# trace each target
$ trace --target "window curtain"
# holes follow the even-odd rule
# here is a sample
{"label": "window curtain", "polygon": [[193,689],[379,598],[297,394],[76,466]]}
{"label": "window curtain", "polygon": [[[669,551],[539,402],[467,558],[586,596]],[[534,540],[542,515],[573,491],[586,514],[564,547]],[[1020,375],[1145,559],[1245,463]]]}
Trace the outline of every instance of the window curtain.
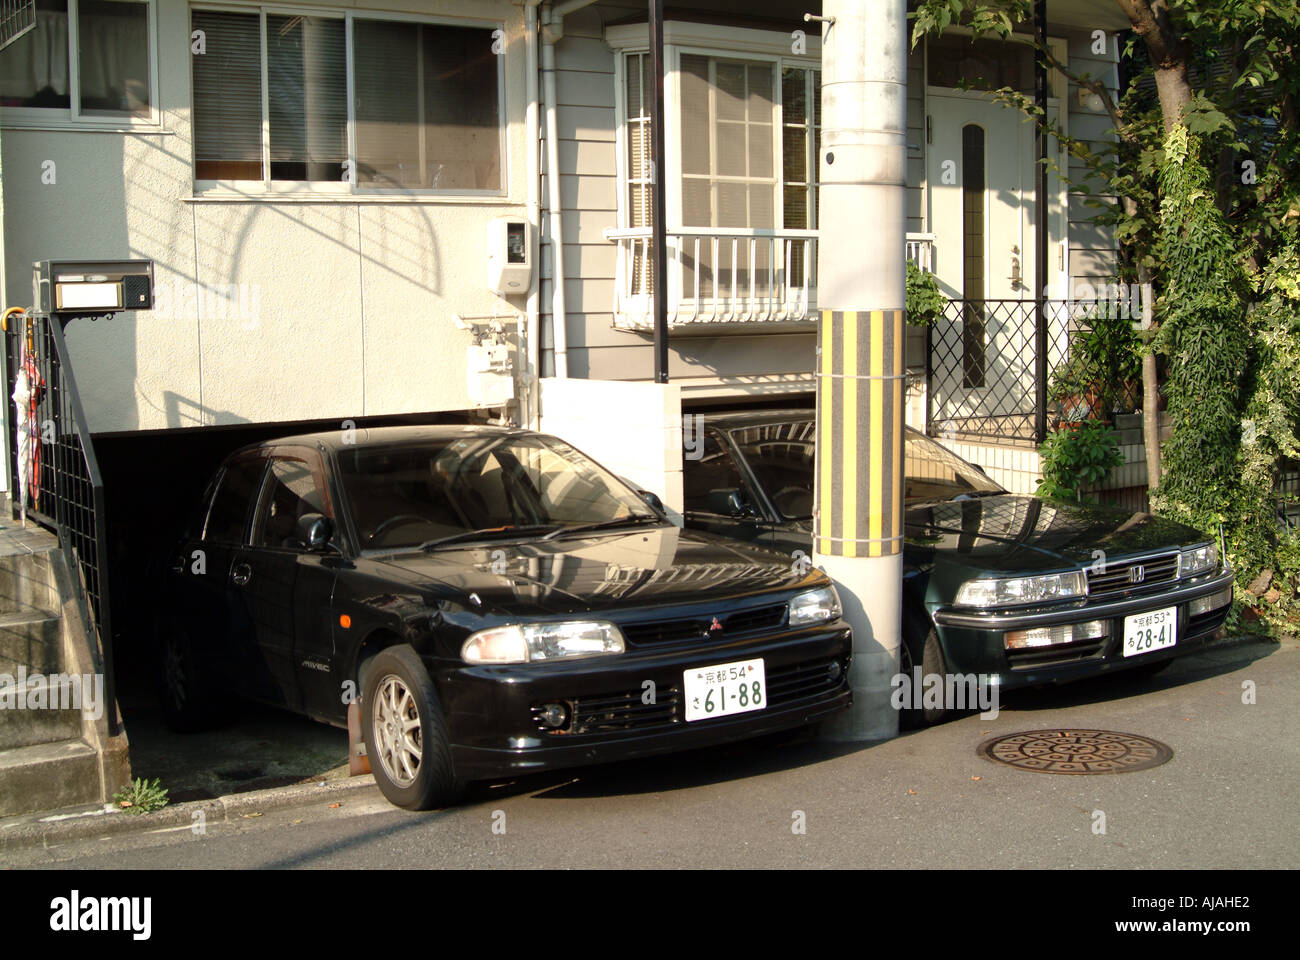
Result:
{"label": "window curtain", "polygon": [[40,0],[37,5],[35,28],[0,53],[0,105],[11,106],[69,108],[68,14],[66,0]]}
{"label": "window curtain", "polygon": [[80,0],[78,8],[79,76],[82,112],[88,114],[129,114],[146,116],[150,114],[148,17],[148,4],[118,0]]}

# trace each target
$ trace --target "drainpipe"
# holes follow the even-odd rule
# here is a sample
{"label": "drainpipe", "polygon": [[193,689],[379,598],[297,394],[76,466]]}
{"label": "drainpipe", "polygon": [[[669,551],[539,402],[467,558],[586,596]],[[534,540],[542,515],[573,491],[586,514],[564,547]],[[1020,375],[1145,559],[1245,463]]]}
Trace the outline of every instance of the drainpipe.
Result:
{"label": "drainpipe", "polygon": [[555,78],[555,43],[563,37],[563,18],[569,13],[590,5],[597,0],[569,0],[559,4],[546,3],[543,7],[542,21],[543,29],[541,58],[543,102],[545,113],[547,156],[548,215],[552,252],[552,312],[553,348],[556,379],[567,379],[567,316],[564,279],[562,209],[559,169],[557,102]]}
{"label": "drainpipe", "polygon": [[[897,735],[898,715],[891,705],[891,681],[897,670],[901,630],[904,302],[907,21],[906,0],[823,0],[823,133],[820,172],[818,275],[817,512],[813,560],[836,581],[853,637],[853,661],[849,676],[854,706],[827,727],[830,737],[853,741],[885,739]],[[864,265],[860,251],[866,238],[881,238],[880,250]]]}
{"label": "drainpipe", "polygon": [[525,330],[527,353],[525,360],[525,387],[526,407],[522,412],[525,423],[531,429],[539,429],[540,385],[540,245],[541,223],[539,135],[539,97],[538,7],[542,0],[525,0],[525,48],[526,70],[525,86],[526,104],[525,135],[527,146],[527,216],[531,238],[532,262],[537,265],[530,284],[525,311]]}

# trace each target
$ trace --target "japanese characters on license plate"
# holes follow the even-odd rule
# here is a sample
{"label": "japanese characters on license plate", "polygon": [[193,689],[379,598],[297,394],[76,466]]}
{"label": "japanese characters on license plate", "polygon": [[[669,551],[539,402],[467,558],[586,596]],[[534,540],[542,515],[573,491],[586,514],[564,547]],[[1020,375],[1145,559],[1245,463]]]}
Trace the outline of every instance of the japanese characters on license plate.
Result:
{"label": "japanese characters on license plate", "polygon": [[764,661],[758,659],[690,669],[683,672],[687,722],[764,709],[767,703]]}
{"label": "japanese characters on license plate", "polygon": [[1177,607],[1168,607],[1162,609],[1126,617],[1124,621],[1123,642],[1123,657],[1131,657],[1174,646],[1176,642],[1177,618]]}

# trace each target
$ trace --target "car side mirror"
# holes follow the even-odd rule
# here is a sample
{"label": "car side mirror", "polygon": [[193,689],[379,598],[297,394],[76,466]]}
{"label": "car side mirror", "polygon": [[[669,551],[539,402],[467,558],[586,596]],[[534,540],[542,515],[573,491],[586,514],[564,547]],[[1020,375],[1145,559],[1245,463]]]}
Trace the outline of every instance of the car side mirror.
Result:
{"label": "car side mirror", "polygon": [[315,552],[323,551],[328,545],[333,535],[333,525],[330,519],[319,513],[309,513],[303,515],[298,521],[298,527],[299,539],[305,544],[308,551]]}
{"label": "car side mirror", "polygon": [[736,518],[748,518],[755,516],[755,511],[745,498],[743,493],[740,489],[732,488],[709,491],[706,502],[708,511],[715,514]]}
{"label": "car side mirror", "polygon": [[657,513],[662,516],[666,516],[667,512],[665,507],[660,497],[651,491],[645,490],[637,490],[637,492],[646,503]]}

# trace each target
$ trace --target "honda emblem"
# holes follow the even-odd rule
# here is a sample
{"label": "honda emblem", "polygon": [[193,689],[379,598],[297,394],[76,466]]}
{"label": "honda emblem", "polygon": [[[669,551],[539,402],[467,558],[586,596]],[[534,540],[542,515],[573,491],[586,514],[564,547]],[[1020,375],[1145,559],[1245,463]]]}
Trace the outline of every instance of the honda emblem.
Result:
{"label": "honda emblem", "polygon": [[1143,565],[1135,565],[1130,568],[1129,575],[1129,582],[1133,584],[1138,584],[1143,582],[1145,578],[1145,570]]}

